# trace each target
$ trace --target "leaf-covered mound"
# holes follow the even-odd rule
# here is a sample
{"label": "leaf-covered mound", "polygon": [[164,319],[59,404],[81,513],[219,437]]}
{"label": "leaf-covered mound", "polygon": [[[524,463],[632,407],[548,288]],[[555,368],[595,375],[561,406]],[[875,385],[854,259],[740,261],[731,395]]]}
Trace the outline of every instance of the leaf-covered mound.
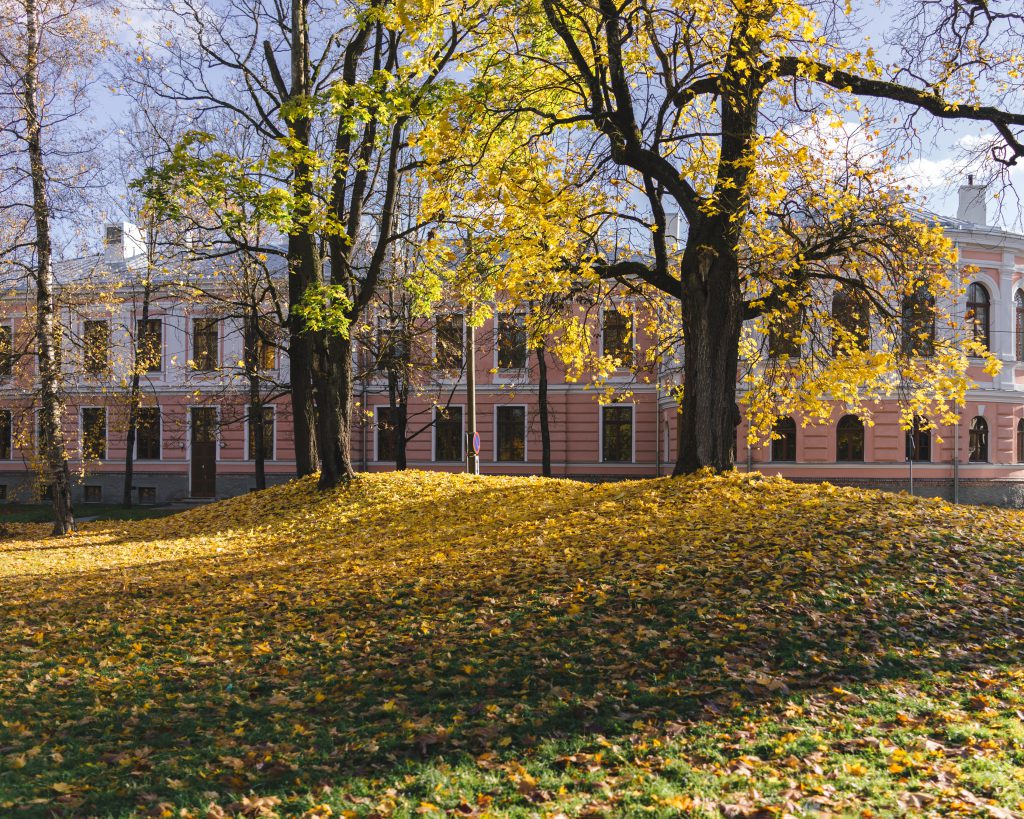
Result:
{"label": "leaf-covered mound", "polygon": [[759,815],[848,812],[1008,815],[1024,806],[1023,515],[737,474],[595,485],[567,481],[411,473],[362,476],[348,488],[321,495],[309,479],[158,520],[91,524],[70,539],[46,539],[44,527],[10,525],[0,546],[3,599],[0,623],[0,808],[4,815],[430,815]]}

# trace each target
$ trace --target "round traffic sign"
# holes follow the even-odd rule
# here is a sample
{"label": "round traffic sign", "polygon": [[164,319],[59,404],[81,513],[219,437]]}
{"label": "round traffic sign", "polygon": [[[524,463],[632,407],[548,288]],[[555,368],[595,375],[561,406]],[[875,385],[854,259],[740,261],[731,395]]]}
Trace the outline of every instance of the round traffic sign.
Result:
{"label": "round traffic sign", "polygon": [[478,432],[474,432],[472,439],[472,447],[475,455],[478,456],[480,455],[481,441],[480,436]]}

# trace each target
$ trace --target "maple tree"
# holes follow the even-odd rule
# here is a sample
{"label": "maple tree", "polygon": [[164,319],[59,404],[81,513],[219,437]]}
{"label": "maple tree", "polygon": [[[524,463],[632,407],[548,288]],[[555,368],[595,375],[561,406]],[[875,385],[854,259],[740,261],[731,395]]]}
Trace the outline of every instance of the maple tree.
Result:
{"label": "maple tree", "polygon": [[[963,394],[968,356],[985,354],[969,344],[954,315],[958,288],[947,274],[954,260],[938,229],[918,217],[899,171],[920,118],[981,122],[994,131],[984,147],[1006,168],[1022,156],[1021,62],[1014,9],[956,7],[948,14],[923,10],[889,60],[869,46],[853,4],[765,0],[613,3],[608,0],[544,0],[503,6],[508,13],[489,16],[469,91],[420,142],[435,171],[427,208],[448,214],[468,197],[467,215],[504,236],[506,254],[527,263],[509,265],[496,288],[524,295],[539,288],[558,292],[570,276],[589,275],[636,283],[675,305],[671,332],[681,329],[685,344],[676,472],[731,467],[739,383],[750,402],[754,433],[770,431],[769,394],[783,407],[806,400],[810,416],[822,415],[827,394],[866,414],[866,398],[895,394],[897,383],[914,385],[904,421],[932,400],[931,414],[946,417]],[[831,315],[830,302],[843,291],[870,309],[874,351],[841,344],[827,358],[806,345],[803,365],[782,372],[755,346],[774,332],[802,347],[815,327],[827,338],[847,332]],[[905,332],[901,305],[913,294],[927,301],[940,329],[936,356],[923,356],[897,339]],[[612,248],[601,227],[615,219],[648,225],[643,241]],[[686,221],[687,233],[673,249],[665,233],[672,209]],[[911,113],[894,129],[886,118],[892,110]],[[852,120],[860,134],[861,150],[847,132]]]}

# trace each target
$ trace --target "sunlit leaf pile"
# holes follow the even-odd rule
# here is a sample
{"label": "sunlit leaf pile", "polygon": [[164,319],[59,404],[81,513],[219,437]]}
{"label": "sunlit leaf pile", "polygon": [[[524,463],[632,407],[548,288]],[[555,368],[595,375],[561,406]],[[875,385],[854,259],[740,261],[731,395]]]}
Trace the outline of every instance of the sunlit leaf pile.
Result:
{"label": "sunlit leaf pile", "polygon": [[1020,514],[737,474],[597,485],[545,480],[412,473],[362,476],[350,487],[319,495],[310,479],[154,521],[86,524],[72,539],[46,539],[44,527],[8,525],[0,542],[0,814],[7,816],[545,816],[1024,815],[1024,571],[1024,518]]}

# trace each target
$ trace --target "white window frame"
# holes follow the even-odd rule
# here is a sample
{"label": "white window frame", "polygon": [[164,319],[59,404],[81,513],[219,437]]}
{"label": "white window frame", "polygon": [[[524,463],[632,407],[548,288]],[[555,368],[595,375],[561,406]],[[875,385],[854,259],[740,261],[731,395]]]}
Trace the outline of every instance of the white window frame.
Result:
{"label": "white window frame", "polygon": [[[468,322],[466,312],[453,313],[443,314],[440,318],[450,318],[456,315],[461,316],[462,322],[462,332],[461,336],[462,348],[461,354],[463,359],[461,370],[464,372],[467,366],[466,355],[467,331]],[[438,336],[438,330],[436,322],[431,335],[431,351],[432,365],[435,370],[440,370],[449,369],[440,366],[437,362]]]}
{"label": "white window frame", "polygon": [[15,418],[13,409],[7,408],[0,408],[0,413],[6,412],[9,416],[10,422],[8,431],[10,436],[9,456],[5,459],[0,459],[0,462],[14,461],[14,454],[16,439],[15,430],[14,428]]}
{"label": "white window frame", "polygon": [[79,406],[79,449],[83,462],[86,458],[84,446],[85,435],[84,414],[86,410],[103,410],[104,414],[103,416],[104,424],[103,432],[104,438],[104,457],[95,460],[102,462],[109,460],[109,423],[108,408],[104,406],[88,405]]}
{"label": "white window frame", "polygon": [[[102,378],[111,366],[111,356],[113,344],[113,323],[109,317],[107,318],[82,318],[80,337],[82,341],[83,360],[82,361],[82,374],[87,377]],[[87,326],[91,323],[95,323],[100,322],[107,324],[107,337],[106,364],[104,369],[99,371],[93,372],[86,369],[85,363],[85,358],[87,354],[86,343]]]}
{"label": "white window frame", "polygon": [[505,377],[518,375],[528,370],[530,365],[530,350],[527,336],[526,354],[523,367],[504,368],[500,366],[500,315],[507,314],[522,317],[524,330],[527,313],[523,310],[515,309],[514,310],[494,311],[494,338],[493,365],[495,373]]}
{"label": "white window frame", "polygon": [[600,309],[600,328],[599,353],[602,358],[605,354],[605,313],[609,310],[611,310],[625,316],[629,321],[629,344],[632,356],[633,365],[615,368],[617,372],[627,371],[631,366],[635,366],[638,356],[635,329],[635,316],[631,313],[626,314],[615,305],[607,307],[603,306]]}
{"label": "white window frame", "polygon": [[15,338],[14,331],[15,325],[13,319],[6,322],[0,322],[0,326],[6,328],[8,332],[11,349],[9,351],[11,371],[10,374],[0,374],[0,382],[11,380],[14,378],[14,366],[15,362],[14,357]]}
{"label": "white window frame", "polygon": [[[613,402],[615,403],[602,404],[598,406],[598,418],[599,436],[598,461],[601,465],[636,464],[636,404],[631,402]],[[631,454],[629,461],[608,461],[604,459],[604,409],[613,407],[631,407]]]}
{"label": "white window frame", "polygon": [[[493,434],[492,458],[494,463],[499,464],[507,464],[528,463],[529,459],[529,437],[528,433],[529,423],[529,409],[528,405],[520,403],[511,403],[509,404],[495,404],[493,408],[492,428]],[[520,461],[499,461],[498,456],[498,449],[499,445],[498,436],[498,413],[500,408],[513,408],[520,407],[524,410],[523,425],[524,458]]]}
{"label": "white window frame", "polygon": [[[165,361],[166,353],[166,348],[167,314],[149,315],[147,321],[160,321],[159,358],[159,369],[143,371],[140,376],[144,378],[166,373],[166,365]],[[138,325],[142,320],[141,316],[135,316],[135,337],[134,342],[136,346],[140,343],[141,339],[138,333]],[[190,343],[187,339],[185,343]]]}
{"label": "white window frame", "polygon": [[[277,425],[278,419],[277,406],[271,403],[263,404],[263,409],[271,409],[273,417],[272,426],[272,433],[273,439],[270,456],[265,457],[265,460],[272,461],[277,461],[276,452],[278,437],[278,432]],[[250,450],[250,430],[251,422],[249,410],[249,405],[246,405],[246,413],[244,426],[245,444],[245,460],[248,462],[254,459]]]}
{"label": "white window frame", "polygon": [[138,446],[139,446],[137,430],[138,430],[138,420],[136,417],[136,435],[134,459],[137,462],[150,463],[154,463],[163,461],[163,442],[162,438],[163,428],[163,419],[164,417],[163,408],[158,405],[154,407],[142,407],[139,409],[156,409],[158,417],[158,443],[159,453],[157,459],[145,458],[140,458],[138,453],[139,451]]}
{"label": "white window frame", "polygon": [[437,459],[436,444],[436,435],[437,429],[436,424],[438,411],[443,408],[436,406],[433,407],[433,411],[431,429],[431,463],[448,464],[463,463],[466,458],[466,425],[467,421],[466,417],[465,404],[448,404],[444,409],[459,409],[461,414],[460,450],[461,458],[456,461],[442,461]]}
{"label": "white window frame", "polygon": [[391,409],[390,404],[378,404],[373,407],[373,425],[374,429],[373,442],[373,460],[377,463],[394,463],[396,460],[390,460],[382,461],[379,456],[379,435],[380,431],[379,412],[382,409]]}
{"label": "white window frame", "polygon": [[[188,319],[186,344],[189,346],[186,350],[186,361],[191,361],[193,365],[190,369],[192,373],[216,373],[225,369],[225,338],[226,334],[224,317],[212,314],[191,314]],[[195,321],[213,318],[217,322],[216,359],[213,369],[207,370],[195,367],[195,338],[196,332]]]}

